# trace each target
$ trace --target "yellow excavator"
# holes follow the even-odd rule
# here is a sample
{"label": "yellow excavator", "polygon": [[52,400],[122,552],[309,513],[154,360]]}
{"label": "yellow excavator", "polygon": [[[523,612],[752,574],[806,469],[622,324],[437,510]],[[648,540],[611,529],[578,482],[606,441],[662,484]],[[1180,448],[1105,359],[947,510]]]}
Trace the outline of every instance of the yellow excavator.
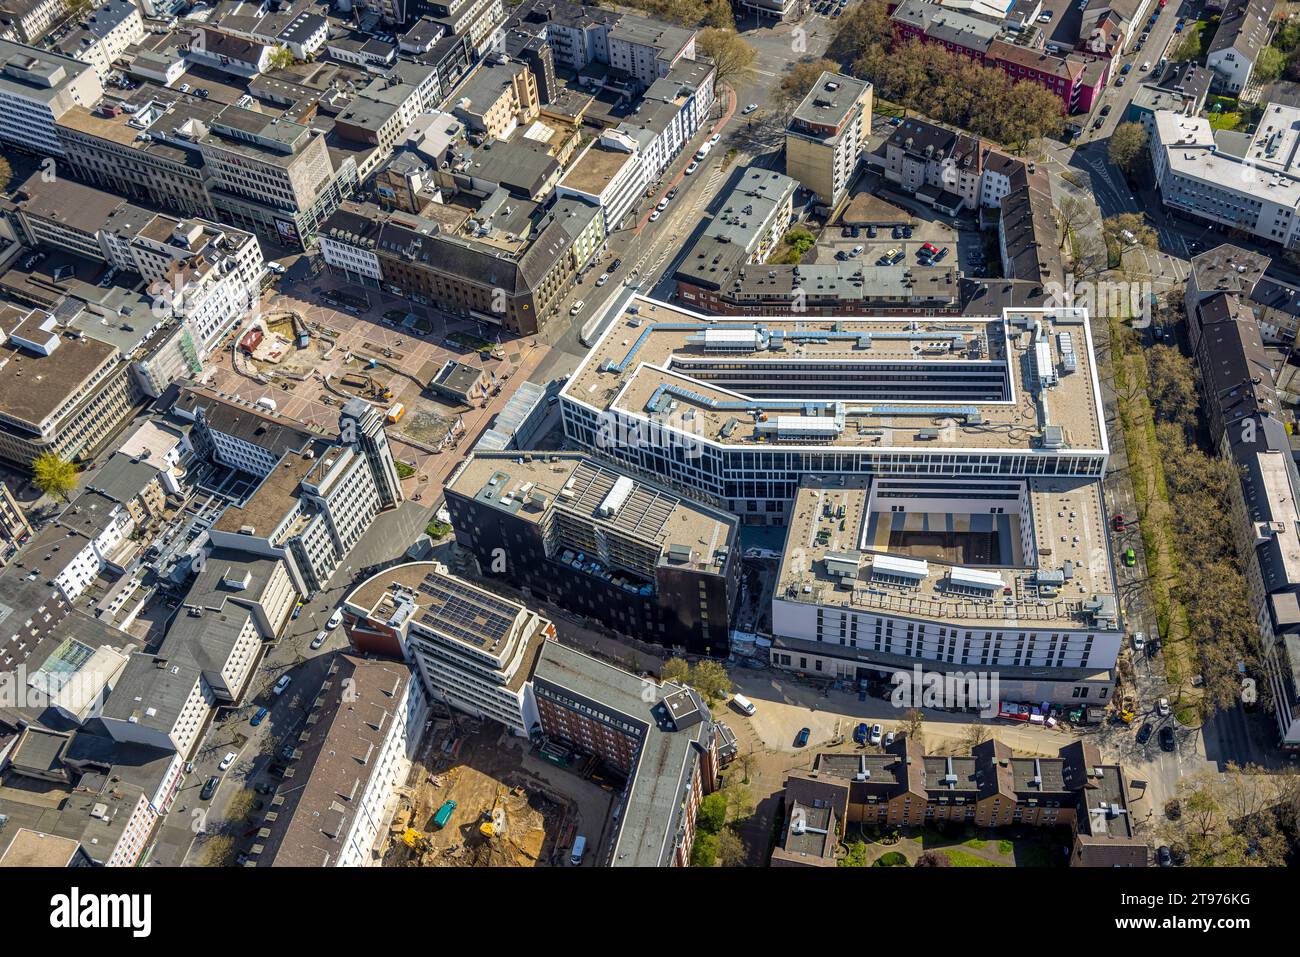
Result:
{"label": "yellow excavator", "polygon": [[402,837],[403,842],[409,847],[416,851],[421,853],[430,849],[431,843],[427,835],[421,833],[414,828],[408,827],[405,831]]}
{"label": "yellow excavator", "polygon": [[483,836],[490,839],[504,835],[505,825],[505,810],[502,800],[502,787],[498,786],[494,803],[490,809],[485,813],[485,819],[480,825],[479,830]]}

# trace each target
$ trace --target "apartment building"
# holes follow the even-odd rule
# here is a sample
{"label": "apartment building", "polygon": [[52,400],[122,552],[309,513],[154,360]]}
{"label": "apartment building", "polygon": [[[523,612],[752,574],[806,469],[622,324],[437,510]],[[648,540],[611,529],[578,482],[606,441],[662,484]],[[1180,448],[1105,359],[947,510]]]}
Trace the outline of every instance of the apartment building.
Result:
{"label": "apartment building", "polygon": [[352,645],[362,652],[405,658],[411,664],[429,698],[473,716],[497,721],[519,737],[527,737],[537,724],[537,715],[526,686],[545,641],[556,636],[554,624],[518,603],[499,596],[451,575],[444,565],[431,561],[394,566],[361,583],[344,601],[345,622]]}
{"label": "apartment building", "polygon": [[603,229],[606,234],[619,228],[628,214],[635,209],[647,186],[646,165],[642,160],[639,147],[635,140],[618,130],[605,130],[574,160],[556,187],[558,196],[575,198],[601,210]]}
{"label": "apartment building", "polygon": [[69,15],[69,4],[64,0],[5,0],[0,5],[0,39],[25,44],[37,44]]}
{"label": "apartment building", "polygon": [[530,69],[523,62],[494,62],[482,65],[456,88],[453,100],[453,114],[464,123],[470,132],[486,139],[508,140],[516,129],[531,122],[538,116],[540,105],[536,81]]}
{"label": "apartment building", "polygon": [[1062,747],[1057,757],[1016,757],[1006,745],[992,740],[979,745],[967,756],[928,756],[917,742],[902,734],[883,754],[818,754],[812,770],[787,777],[784,795],[786,810],[779,846],[773,850],[771,866],[834,866],[835,837],[854,825],[933,826],[945,823],[972,824],[977,827],[1070,827],[1072,834],[1071,866],[1146,867],[1150,848],[1137,831],[1130,804],[1128,783],[1120,765],[1104,764],[1097,747],[1080,741]]}
{"label": "apartment building", "polygon": [[709,113],[715,101],[714,83],[715,71],[711,63],[686,59],[677,61],[668,71],[645,90],[634,113],[620,122],[615,129],[637,143],[647,182],[662,174],[701,128],[707,124]]}
{"label": "apartment building", "polygon": [[139,8],[130,0],[108,0],[103,5],[95,8],[70,31],[59,38],[54,47],[58,52],[92,66],[102,84],[106,82],[116,60],[133,44],[138,43],[145,38],[144,24]]}
{"label": "apartment building", "polygon": [[623,14],[607,32],[606,45],[609,66],[631,76],[644,88],[648,88],[659,79],[668,76],[672,68],[682,60],[695,60],[696,34],[693,30],[630,14]]}
{"label": "apartment building", "polygon": [[734,517],[675,495],[662,486],[634,478],[583,455],[571,453],[527,454],[483,452],[472,453],[445,486],[447,506],[459,544],[476,555],[482,575],[500,578],[642,640],[704,654],[726,654],[732,610],[739,584],[739,557],[735,554],[737,527]]}
{"label": "apartment building", "polygon": [[190,758],[214,708],[242,704],[249,695],[265,645],[281,636],[299,596],[284,563],[272,557],[254,557],[217,547],[195,561],[198,573],[156,653],[135,652],[105,703],[100,719],[113,740],[176,752],[183,760]]}
{"label": "apartment building", "polygon": [[688,867],[701,800],[718,786],[718,728],[705,702],[689,687],[666,683],[659,685],[553,641],[545,641],[530,684],[536,701],[540,734],[599,757],[608,771],[626,781],[620,796],[621,811],[611,822],[597,866],[622,867]]}
{"label": "apartment building", "polygon": [[357,179],[356,162],[350,155],[335,167],[323,135],[313,128],[281,118],[230,105],[216,114],[198,138],[210,195],[219,220],[271,238],[282,245],[304,248],[312,243],[322,223],[355,188]]}
{"label": "apartment building", "polygon": [[325,681],[306,709],[308,722],[293,743],[293,754],[281,785],[270,799],[259,837],[251,849],[248,866],[317,867],[378,866],[384,839],[418,747],[429,705],[422,688],[405,663],[341,654],[332,657]]}
{"label": "apartment building", "polygon": [[505,19],[503,0],[411,0],[406,6],[406,20],[395,18],[400,22],[407,22],[424,17],[428,17],[443,28],[448,34],[466,36],[476,57],[482,56],[492,48],[498,37],[498,31]]}
{"label": "apartment building", "polygon": [[1286,753],[1300,752],[1300,533],[1300,512],[1295,501],[1300,482],[1274,384],[1270,356],[1265,349],[1258,324],[1238,291],[1220,290],[1189,298],[1188,335],[1201,371],[1201,390],[1209,428],[1220,454],[1231,460],[1237,481],[1229,483],[1229,512],[1257,631],[1254,655],[1260,671],[1243,675],[1256,701],[1266,702],[1276,724],[1278,745]]}
{"label": "apartment building", "polygon": [[1206,64],[1214,73],[1212,88],[1230,95],[1238,95],[1249,84],[1255,62],[1260,52],[1270,42],[1271,22],[1276,0],[1232,0],[1226,4],[1213,37],[1206,52]]}
{"label": "apartment building", "polygon": [[33,530],[24,513],[7,484],[0,484],[0,567],[4,567],[12,560],[19,550],[33,536]]}
{"label": "apartment building", "polygon": [[786,174],[812,191],[823,206],[834,208],[842,201],[867,144],[873,107],[873,91],[869,82],[825,71],[794,112],[786,131]]}
{"label": "apartment building", "polygon": [[102,84],[93,66],[73,58],[0,38],[0,140],[12,147],[41,156],[61,156],[63,152],[56,131],[55,122],[74,107],[92,107],[103,95]]}
{"label": "apartment building", "polygon": [[1228,230],[1236,228],[1257,239],[1276,243],[1289,250],[1300,243],[1300,166],[1296,165],[1297,145],[1300,141],[1300,109],[1272,102],[1266,109],[1246,149],[1222,150],[1207,119],[1164,110],[1154,113],[1154,132],[1150,146],[1155,181],[1164,206],[1181,216]]}
{"label": "apartment building", "polygon": [[23,470],[30,469],[33,460],[48,451],[73,461],[94,453],[132,413],[135,396],[126,358],[114,345],[87,336],[45,311],[6,305],[0,307],[0,330],[4,335],[0,356],[6,360],[0,368],[0,458]]}
{"label": "apartment building", "polygon": [[432,110],[440,92],[437,74],[409,61],[399,61],[386,76],[376,78],[360,90],[354,99],[335,117],[334,129],[340,137],[378,147],[367,166],[358,170],[358,178],[364,180],[378,163],[390,155],[401,134],[419,116]]}
{"label": "apartment building", "polygon": [[0,813],[8,824],[0,835],[0,866],[76,866],[131,867],[140,865],[159,820],[173,804],[183,773],[183,761],[174,751],[120,743],[87,729],[60,733],[31,721],[23,731],[19,746],[3,773],[3,795],[0,799]]}
{"label": "apartment building", "polygon": [[296,588],[308,596],[321,590],[378,513],[402,502],[400,484],[378,413],[365,403],[348,405],[340,416],[340,440],[321,435],[295,421],[211,390],[192,388],[183,390],[172,411],[196,421],[190,440],[200,454],[253,476],[259,481],[245,499],[228,507],[207,531],[214,546],[283,559]]}

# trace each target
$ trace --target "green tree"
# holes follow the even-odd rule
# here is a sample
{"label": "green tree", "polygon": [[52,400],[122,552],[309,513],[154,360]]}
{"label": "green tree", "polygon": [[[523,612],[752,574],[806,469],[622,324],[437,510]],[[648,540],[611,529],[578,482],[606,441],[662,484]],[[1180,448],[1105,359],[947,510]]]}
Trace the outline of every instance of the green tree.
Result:
{"label": "green tree", "polygon": [[752,74],[757,55],[755,50],[732,30],[714,27],[700,31],[696,43],[698,52],[713,62],[715,71],[714,82],[715,90],[720,85],[741,81]]}
{"label": "green tree", "polygon": [[702,799],[697,819],[697,825],[700,830],[709,833],[717,833],[721,831],[726,821],[728,803],[726,795],[721,791],[716,791],[707,795]]}
{"label": "green tree", "polygon": [[1103,228],[1106,235],[1120,244],[1121,248],[1140,245],[1155,249],[1158,245],[1158,237],[1154,228],[1148,224],[1141,213],[1120,213],[1107,218],[1103,222]]}
{"label": "green tree", "polygon": [[1253,78],[1264,84],[1272,83],[1281,77],[1287,65],[1287,56],[1279,49],[1270,45],[1260,50],[1253,68]]}
{"label": "green tree", "polygon": [[5,192],[13,176],[12,168],[8,160],[4,156],[0,156],[0,193]]}
{"label": "green tree", "polygon": [[724,829],[718,834],[716,849],[719,863],[725,867],[741,867],[747,863],[747,854],[744,844],[738,834],[733,829]]}
{"label": "green tree", "polygon": [[270,69],[285,69],[294,65],[296,60],[291,50],[285,46],[279,46],[271,54],[268,61],[268,65]]}
{"label": "green tree", "polygon": [[827,58],[801,61],[791,64],[779,82],[776,92],[778,101],[788,108],[797,105],[811,90],[823,72],[839,72],[839,66]]}
{"label": "green tree", "polygon": [[672,657],[665,662],[660,670],[660,677],[662,681],[678,684],[684,684],[689,683],[690,666],[685,660],[679,657]]}
{"label": "green tree", "polygon": [[1125,173],[1131,175],[1134,171],[1136,162],[1145,150],[1147,142],[1147,130],[1139,123],[1127,122],[1119,124],[1111,135],[1108,146],[1108,155],[1111,162]]}
{"label": "green tree", "polygon": [[718,836],[710,833],[697,831],[691,854],[691,867],[713,867],[717,858]]}
{"label": "green tree", "polygon": [[846,845],[847,852],[845,856],[839,860],[838,867],[868,867],[868,847],[863,841],[854,841]]}
{"label": "green tree", "polygon": [[731,690],[732,685],[730,679],[721,663],[706,659],[697,663],[691,671],[690,684],[698,691],[711,701],[716,701],[725,697]]}
{"label": "green tree", "polygon": [[752,816],[755,807],[751,791],[748,787],[742,784],[736,783],[725,787],[722,792],[726,798],[729,817],[733,820],[742,820]]}
{"label": "green tree", "polygon": [[59,457],[53,450],[42,454],[32,461],[33,482],[42,492],[64,501],[68,500],[70,492],[75,489],[77,472],[74,463]]}

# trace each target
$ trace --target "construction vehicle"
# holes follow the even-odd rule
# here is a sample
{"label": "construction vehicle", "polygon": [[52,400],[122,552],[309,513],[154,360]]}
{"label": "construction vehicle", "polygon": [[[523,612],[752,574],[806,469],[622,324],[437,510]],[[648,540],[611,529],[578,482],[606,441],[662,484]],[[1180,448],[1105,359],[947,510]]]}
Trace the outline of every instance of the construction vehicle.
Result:
{"label": "construction vehicle", "polygon": [[391,399],[393,394],[388,386],[378,382],[374,377],[363,373],[349,373],[342,376],[339,381],[342,386],[356,390],[362,393],[365,397],[386,400]]}
{"label": "construction vehicle", "polygon": [[434,828],[441,829],[446,826],[453,812],[458,806],[454,800],[447,800],[439,809],[433,819]]}
{"label": "construction vehicle", "polygon": [[485,837],[490,839],[496,837],[503,836],[505,827],[505,811],[502,801],[502,787],[498,786],[493,806],[484,814],[485,819],[480,825],[480,833]]}
{"label": "construction vehicle", "polygon": [[418,852],[422,853],[431,849],[431,842],[428,836],[411,827],[407,827],[402,837],[403,843],[414,850]]}

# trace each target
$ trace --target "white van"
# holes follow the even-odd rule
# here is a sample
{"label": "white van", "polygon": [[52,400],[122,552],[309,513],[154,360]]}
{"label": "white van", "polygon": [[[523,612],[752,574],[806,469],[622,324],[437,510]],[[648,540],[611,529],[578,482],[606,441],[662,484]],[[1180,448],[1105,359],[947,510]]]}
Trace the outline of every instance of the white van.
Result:
{"label": "white van", "polygon": [[570,861],[572,866],[580,866],[585,852],[586,841],[585,836],[579,835],[576,839],[573,846]]}
{"label": "white van", "polygon": [[756,711],[756,707],[751,701],[741,694],[735,694],[731,703],[742,713],[748,716],[753,716]]}

